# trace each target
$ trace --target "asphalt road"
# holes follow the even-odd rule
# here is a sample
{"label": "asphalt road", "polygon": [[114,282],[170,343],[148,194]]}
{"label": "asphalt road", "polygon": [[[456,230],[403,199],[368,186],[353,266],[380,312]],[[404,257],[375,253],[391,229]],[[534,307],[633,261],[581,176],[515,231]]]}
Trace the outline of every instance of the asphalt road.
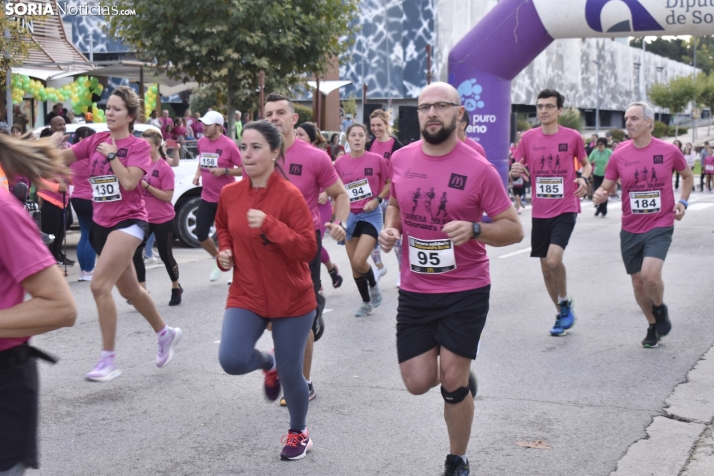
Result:
{"label": "asphalt road", "polygon": [[[367,318],[352,317],[360,301],[355,284],[346,274],[343,288],[332,290],[327,272],[323,272],[327,305],[325,336],[316,345],[312,375],[318,397],[310,405],[308,424],[315,446],[301,462],[279,461],[280,439],[288,427],[287,410],[264,400],[260,371],[243,377],[226,376],[216,359],[227,289],[225,277],[213,284],[208,281],[211,264],[200,250],[176,249],[185,294],[182,306],[168,308],[170,282],[162,265],[147,272],[148,286],[168,324],[181,327],[185,334],[173,362],[164,369],[155,368],[156,340],[149,326],[133,308],[116,295],[119,314],[118,359],[123,375],[110,383],[89,383],[82,378],[93,366],[101,350],[96,311],[88,284],[69,277],[80,310],[76,326],[33,339],[35,345],[62,358],[56,366],[41,365],[41,469],[28,474],[66,475],[439,475],[449,448],[439,388],[417,398],[405,390],[399,374],[395,349],[396,261],[393,253],[384,257],[390,270],[382,280],[384,304]],[[636,304],[619,252],[620,203],[612,204],[607,218],[594,218],[592,205],[586,202],[565,256],[570,293],[574,298],[578,321],[567,337],[550,337],[555,311],[547,296],[537,261],[522,251],[529,247],[530,210],[520,216],[527,234],[523,243],[490,251],[492,281],[491,308],[478,359],[473,365],[479,377],[479,391],[468,454],[474,475],[608,475],[631,444],[646,435],[644,430],[661,411],[665,400],[714,341],[714,322],[709,301],[714,265],[714,195],[697,193],[683,222],[678,223],[663,274],[673,330],[660,347],[649,351],[639,346],[648,326]],[[345,275],[349,268],[345,250],[327,238],[325,245]],[[543,440],[553,449],[524,449],[515,443]],[[257,343],[262,350],[272,348],[268,332]]]}

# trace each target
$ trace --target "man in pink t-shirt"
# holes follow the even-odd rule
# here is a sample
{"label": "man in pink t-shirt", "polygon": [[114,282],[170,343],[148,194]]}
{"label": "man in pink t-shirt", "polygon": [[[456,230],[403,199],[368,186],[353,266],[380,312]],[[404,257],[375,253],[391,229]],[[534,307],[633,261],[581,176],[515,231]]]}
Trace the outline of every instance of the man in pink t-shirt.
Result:
{"label": "man in pink t-shirt", "polygon": [[[394,153],[390,161],[392,182],[391,193],[384,230],[380,233],[379,244],[386,253],[403,237],[401,281],[397,314],[397,349],[402,377],[409,392],[419,396],[441,382],[441,393],[445,401],[444,412],[450,443],[450,453],[446,459],[446,474],[468,474],[468,462],[465,457],[471,430],[476,384],[475,376],[470,370],[472,360],[476,358],[479,341],[489,309],[490,282],[489,265],[485,245],[505,246],[522,241],[523,229],[495,168],[481,156],[459,140],[456,131],[458,118],[464,113],[459,94],[450,84],[436,82],[426,87],[420,95],[417,108],[422,140],[411,144]],[[484,212],[491,216],[492,223],[481,223]]]}
{"label": "man in pink t-shirt", "polygon": [[[513,156],[514,162],[511,167],[511,176],[515,181],[529,169],[531,178],[532,204],[531,257],[539,258],[547,291],[557,310],[556,321],[549,334],[562,337],[574,325],[576,318],[573,308],[573,300],[567,293],[566,271],[563,261],[563,255],[575,226],[577,215],[581,212],[580,199],[586,195],[592,168],[584,148],[584,143],[578,131],[559,126],[558,119],[563,109],[564,98],[558,91],[546,89],[539,93],[536,106],[541,126],[523,133],[517,149]],[[579,173],[573,164],[577,161],[583,167]]]}
{"label": "man in pink t-shirt", "polygon": [[[314,399],[316,394],[310,376],[313,346],[314,341],[320,338],[324,329],[322,314],[326,301],[320,292],[321,284],[320,275],[322,240],[320,229],[324,225],[332,237],[338,241],[344,241],[346,224],[349,213],[349,197],[343,184],[337,174],[327,153],[305,142],[296,139],[295,132],[298,116],[291,100],[283,95],[272,93],[266,97],[265,118],[273,124],[281,131],[285,153],[284,161],[280,165],[289,181],[300,190],[308,205],[316,232],[318,247],[316,255],[309,263],[316,299],[316,315],[312,331],[308,339],[304,356],[303,371],[308,384],[310,400]],[[322,224],[318,207],[318,198],[322,189],[333,199],[335,214],[335,222]]]}
{"label": "man in pink t-shirt", "polygon": [[[622,186],[622,212],[621,251],[626,270],[631,277],[636,300],[648,321],[648,330],[642,346],[648,348],[657,347],[659,340],[670,332],[671,328],[667,307],[663,302],[664,284],[662,278],[663,265],[672,239],[675,221],[683,218],[688,206],[687,200],[692,190],[694,179],[692,172],[678,147],[652,137],[654,111],[647,103],[635,102],[628,107],[625,117],[628,134],[631,140],[623,143],[612,155],[607,165],[603,183],[594,193],[593,200],[595,204],[603,203],[614,190],[619,178]],[[676,204],[671,178],[674,171],[678,171],[683,180],[680,199]]]}
{"label": "man in pink t-shirt", "polygon": [[467,145],[476,151],[486,159],[486,154],[485,150],[481,144],[466,136],[466,130],[468,126],[470,121],[470,117],[468,113],[464,111],[464,114],[460,120],[458,126],[457,133],[458,131],[458,138]]}
{"label": "man in pink t-shirt", "polygon": [[[216,111],[209,111],[200,120],[204,128],[204,136],[197,141],[198,159],[198,166],[192,183],[197,186],[202,182],[201,200],[197,212],[195,233],[200,244],[213,258],[217,257],[218,251],[213,240],[210,235],[210,230],[214,223],[217,210],[220,192],[225,185],[235,182],[237,176],[242,176],[241,159],[240,153],[234,141],[223,135],[224,117]],[[218,280],[221,274],[214,258],[213,269],[209,278],[212,282]]]}
{"label": "man in pink t-shirt", "polygon": [[166,129],[168,125],[174,126],[173,118],[172,120],[169,116],[169,111],[165,109],[163,110],[162,111],[162,117],[158,119],[161,124],[161,128],[162,134],[165,138],[166,134]]}

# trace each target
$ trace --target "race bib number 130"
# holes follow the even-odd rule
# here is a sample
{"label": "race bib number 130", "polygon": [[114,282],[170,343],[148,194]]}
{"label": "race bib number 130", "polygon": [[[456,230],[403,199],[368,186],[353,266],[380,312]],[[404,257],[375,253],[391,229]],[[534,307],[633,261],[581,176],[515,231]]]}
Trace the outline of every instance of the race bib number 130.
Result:
{"label": "race bib number 130", "polygon": [[413,237],[409,237],[409,255],[410,271],[421,274],[442,274],[456,269],[454,246],[452,240],[420,240]]}
{"label": "race bib number 130", "polygon": [[101,176],[91,177],[89,179],[92,188],[93,200],[95,202],[107,202],[118,201],[122,199],[121,193],[118,180],[115,175],[105,175]]}

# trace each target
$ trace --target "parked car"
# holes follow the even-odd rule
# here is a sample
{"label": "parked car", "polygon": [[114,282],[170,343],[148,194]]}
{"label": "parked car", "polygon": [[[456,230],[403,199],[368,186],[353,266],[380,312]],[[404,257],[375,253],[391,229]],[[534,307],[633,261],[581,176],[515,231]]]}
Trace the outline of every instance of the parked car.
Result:
{"label": "parked car", "polygon": [[[197,154],[185,154],[192,157],[181,159],[179,165],[173,168],[175,175],[175,187],[172,201],[176,214],[174,221],[175,236],[184,244],[191,247],[201,247],[195,234],[196,220],[196,215],[200,201],[202,187],[193,185],[192,181],[195,175],[198,164]],[[66,133],[73,133],[80,127],[85,126],[90,127],[98,132],[104,132],[108,131],[106,123],[73,123],[66,126]],[[139,138],[148,129],[160,130],[154,126],[146,124],[135,124],[133,134]],[[195,151],[196,141],[186,142],[186,148],[190,151]],[[32,130],[37,138],[44,127]],[[215,232],[215,228],[211,227],[211,237]],[[75,224],[78,222],[75,214]]]}

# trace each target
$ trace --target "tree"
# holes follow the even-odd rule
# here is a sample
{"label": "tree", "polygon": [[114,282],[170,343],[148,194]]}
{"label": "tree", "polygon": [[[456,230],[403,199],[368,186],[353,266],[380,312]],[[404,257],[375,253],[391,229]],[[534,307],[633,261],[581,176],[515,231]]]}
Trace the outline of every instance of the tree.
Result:
{"label": "tree", "polygon": [[141,59],[155,61],[167,75],[186,81],[190,79],[219,88],[225,93],[229,130],[234,130],[235,108],[238,104],[242,110],[253,110],[257,101],[260,72],[264,71],[266,89],[284,91],[304,80],[306,75],[324,73],[329,66],[330,59],[344,53],[350,44],[341,37],[350,35],[356,25],[357,0],[213,0],[209,2],[190,0],[113,0],[120,9],[135,9],[136,16],[112,16],[109,23],[110,34],[118,36],[135,50]]}
{"label": "tree", "polygon": [[[29,57],[30,52],[39,48],[31,39],[31,32],[24,26],[31,22],[40,22],[41,18],[33,16],[24,16],[22,21],[16,21],[15,18],[6,16],[4,10],[0,14],[0,90],[6,92],[6,74],[13,67],[21,65],[23,61]],[[9,38],[3,37],[6,29],[9,33]],[[8,114],[11,108],[7,104]]]}
{"label": "tree", "polygon": [[[677,38],[671,39],[658,38],[646,44],[646,51],[680,62],[687,64],[693,64],[693,46],[695,38],[685,40]],[[700,37],[696,38],[697,52],[697,68],[708,74],[714,69],[714,38],[710,37]],[[642,38],[633,38],[630,42],[630,46],[638,48],[642,48]]]}
{"label": "tree", "polygon": [[678,116],[685,108],[688,102],[694,100],[697,96],[697,85],[691,76],[680,76],[667,83],[656,83],[648,90],[648,95],[652,103],[663,108],[668,108],[671,114],[675,115],[675,136],[678,135],[679,118]]}
{"label": "tree", "polygon": [[711,115],[714,110],[714,71],[708,75],[704,74],[698,75],[696,79],[698,86],[698,95],[697,102],[709,108],[710,110],[708,129],[708,135],[711,135]]}

